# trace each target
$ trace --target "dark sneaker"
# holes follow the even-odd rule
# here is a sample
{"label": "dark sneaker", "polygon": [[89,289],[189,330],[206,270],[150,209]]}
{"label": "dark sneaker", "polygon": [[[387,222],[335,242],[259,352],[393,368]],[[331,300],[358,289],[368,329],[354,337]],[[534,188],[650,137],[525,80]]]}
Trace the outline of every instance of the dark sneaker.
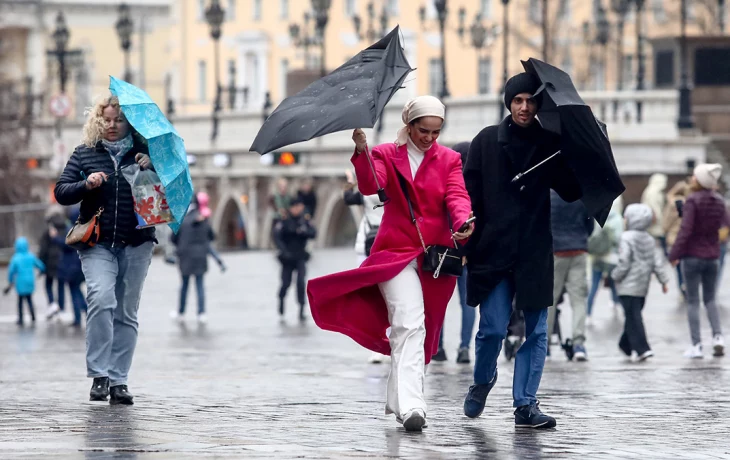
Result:
{"label": "dark sneaker", "polygon": [[573,356],[575,360],[579,362],[583,362],[588,361],[587,352],[584,346],[582,345],[574,345],[573,348]]}
{"label": "dark sneaker", "polygon": [[437,352],[432,358],[432,360],[438,362],[442,362],[447,361],[447,356],[444,349],[443,348],[439,348]]}
{"label": "dark sneaker", "polygon": [[127,385],[118,385],[110,388],[110,405],[133,405],[133,395],[129,393]]}
{"label": "dark sneaker", "polygon": [[284,300],[282,299],[280,299],[278,311],[280,316],[283,316],[284,314]]}
{"label": "dark sneaker", "polygon": [[543,414],[539,408],[539,402],[529,405],[525,405],[520,407],[515,410],[515,426],[519,428],[528,428],[541,429],[554,428],[556,425],[556,421],[553,417]]}
{"label": "dark sneaker", "polygon": [[305,306],[303,305],[300,306],[299,314],[299,318],[300,322],[305,322],[306,320],[305,310]]}
{"label": "dark sneaker", "polygon": [[468,364],[470,363],[470,359],[469,350],[468,348],[460,348],[458,351],[456,362],[462,364]]}
{"label": "dark sneaker", "polygon": [[497,382],[498,373],[495,369],[495,375],[490,383],[486,384],[475,384],[470,387],[464,402],[464,413],[467,417],[476,418],[480,416],[483,412],[488,394]]}
{"label": "dark sneaker", "polygon": [[109,388],[109,381],[108,377],[98,377],[94,378],[90,392],[90,401],[106,401],[110,391]]}
{"label": "dark sneaker", "polygon": [[407,414],[403,422],[404,428],[409,432],[421,432],[423,428],[427,427],[425,416],[420,410],[413,410]]}

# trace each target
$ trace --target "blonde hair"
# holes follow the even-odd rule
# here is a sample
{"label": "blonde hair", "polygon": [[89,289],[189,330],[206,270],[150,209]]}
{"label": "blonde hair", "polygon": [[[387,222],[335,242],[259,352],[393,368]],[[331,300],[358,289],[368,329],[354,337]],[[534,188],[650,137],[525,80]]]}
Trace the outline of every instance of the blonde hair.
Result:
{"label": "blonde hair", "polygon": [[117,109],[121,115],[121,110],[118,98],[112,94],[108,94],[100,97],[92,107],[86,109],[85,114],[87,118],[83,128],[83,137],[82,142],[88,147],[94,147],[99,141],[103,139],[106,128],[103,117],[103,110],[110,106]]}

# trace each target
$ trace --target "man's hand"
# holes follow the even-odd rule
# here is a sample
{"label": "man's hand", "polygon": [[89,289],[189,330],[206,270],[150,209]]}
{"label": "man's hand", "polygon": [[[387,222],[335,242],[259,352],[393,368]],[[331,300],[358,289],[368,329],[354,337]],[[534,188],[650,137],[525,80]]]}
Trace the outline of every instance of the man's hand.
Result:
{"label": "man's hand", "polygon": [[352,139],[355,143],[357,153],[361,153],[366,150],[367,143],[367,139],[365,134],[363,130],[358,128],[353,131]]}
{"label": "man's hand", "polygon": [[135,157],[135,160],[139,165],[142,170],[146,170],[151,168],[152,165],[150,157],[146,154],[142,153],[138,153]]}
{"label": "man's hand", "polygon": [[673,267],[677,267],[679,265],[680,261],[679,260],[675,260],[670,262]]}
{"label": "man's hand", "polygon": [[[460,231],[453,234],[454,239],[458,241],[464,240],[470,237],[472,234],[474,230],[474,224],[473,222],[468,225],[466,229],[462,228]],[[469,218],[473,218],[473,211],[469,214]]]}
{"label": "man's hand", "polygon": [[669,290],[668,286],[667,284],[663,284],[662,286],[662,290],[664,294],[667,294]]}

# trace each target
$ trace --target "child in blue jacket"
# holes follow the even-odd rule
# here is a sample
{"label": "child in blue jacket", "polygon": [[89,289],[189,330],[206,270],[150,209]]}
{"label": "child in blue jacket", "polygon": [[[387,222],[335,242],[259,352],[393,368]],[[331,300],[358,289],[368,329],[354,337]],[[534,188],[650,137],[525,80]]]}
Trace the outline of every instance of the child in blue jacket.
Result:
{"label": "child in blue jacket", "polygon": [[45,272],[45,266],[36,256],[29,251],[29,244],[27,239],[23,237],[18,237],[15,243],[15,252],[11,260],[9,269],[8,278],[10,284],[14,286],[18,296],[18,325],[23,325],[23,299],[27,302],[32,321],[35,322],[35,317],[32,299],[32,295],[35,289],[35,268],[38,268],[41,272]]}

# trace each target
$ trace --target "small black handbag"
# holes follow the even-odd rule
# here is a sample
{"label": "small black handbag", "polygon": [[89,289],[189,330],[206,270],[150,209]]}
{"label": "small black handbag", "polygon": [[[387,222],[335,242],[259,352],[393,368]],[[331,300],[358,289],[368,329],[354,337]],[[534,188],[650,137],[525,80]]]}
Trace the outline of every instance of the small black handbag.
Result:
{"label": "small black handbag", "polygon": [[439,245],[426,246],[419,226],[414,213],[412,203],[409,196],[404,179],[399,176],[399,181],[409,207],[410,216],[412,221],[416,227],[420,241],[424,251],[424,260],[422,265],[422,269],[427,272],[433,272],[433,278],[437,279],[440,275],[445,274],[451,276],[458,277],[462,275],[463,271],[462,257],[456,241],[452,239],[454,242],[454,247]]}

